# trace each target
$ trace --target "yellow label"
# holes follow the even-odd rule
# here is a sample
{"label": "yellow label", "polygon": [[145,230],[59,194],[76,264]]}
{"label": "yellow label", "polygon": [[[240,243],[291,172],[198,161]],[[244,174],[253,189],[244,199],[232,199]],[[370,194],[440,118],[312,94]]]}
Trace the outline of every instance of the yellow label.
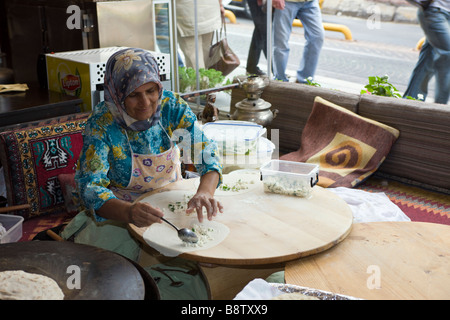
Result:
{"label": "yellow label", "polygon": [[89,64],[66,60],[55,57],[47,56],[47,70],[49,90],[80,98],[84,101],[81,108],[83,112],[91,111],[92,109],[90,82]]}

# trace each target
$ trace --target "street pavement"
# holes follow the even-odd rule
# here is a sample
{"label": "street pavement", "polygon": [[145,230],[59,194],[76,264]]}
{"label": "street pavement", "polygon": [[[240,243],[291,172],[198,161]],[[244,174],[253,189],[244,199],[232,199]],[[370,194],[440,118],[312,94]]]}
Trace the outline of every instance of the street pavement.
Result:
{"label": "street pavement", "polygon": [[[379,16],[369,16],[369,18],[363,18],[339,14],[327,14],[323,13],[323,22],[346,25],[352,33],[353,39],[348,41],[341,32],[326,31],[324,45],[320,57],[315,81],[323,87],[354,93],[359,93],[368,82],[368,76],[381,76],[388,75],[390,81],[402,95],[407,86],[409,78],[418,58],[419,51],[415,47],[424,35],[420,27],[414,20],[406,22],[386,21]],[[227,35],[230,46],[240,58],[242,64],[229,77],[245,74],[245,69],[250,41],[253,30],[253,23],[250,19],[243,17],[236,13],[237,20],[235,24],[227,23]],[[290,41],[291,52],[288,63],[287,74],[291,77],[291,81],[295,81],[295,74],[301,58],[305,42],[302,27],[294,27]],[[267,62],[262,54],[259,66],[262,70],[267,71]],[[429,88],[429,96],[426,101],[431,101],[434,93],[434,82],[432,81]]]}
{"label": "street pavement", "polygon": [[373,17],[375,14],[382,21],[405,23],[417,23],[417,8],[410,4],[404,0],[324,0],[322,4],[322,13],[330,15],[346,16],[357,17],[367,19]]}

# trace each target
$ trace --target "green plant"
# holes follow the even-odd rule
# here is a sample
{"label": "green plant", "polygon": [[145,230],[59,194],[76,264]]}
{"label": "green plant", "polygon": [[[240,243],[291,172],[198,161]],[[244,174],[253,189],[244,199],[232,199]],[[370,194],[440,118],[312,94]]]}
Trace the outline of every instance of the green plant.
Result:
{"label": "green plant", "polygon": [[189,89],[191,88],[195,88],[196,84],[196,74],[194,69],[190,68],[182,67],[178,67],[179,85],[180,89],[179,87],[180,92],[185,92]]}
{"label": "green plant", "polygon": [[[216,87],[220,85],[224,85],[225,77],[222,72],[214,69],[209,69],[199,68],[199,84],[200,90]],[[196,74],[196,70],[190,67],[179,67],[180,92],[196,91],[196,81],[197,79]],[[228,79],[225,84],[231,83],[232,82]]]}
{"label": "green plant", "polygon": [[376,95],[381,96],[400,98],[402,97],[398,91],[395,86],[388,82],[389,78],[386,74],[385,76],[381,77],[375,76],[368,77],[369,83],[365,86],[366,90],[361,90],[361,94],[365,94],[367,93]]}
{"label": "green plant", "polygon": [[403,97],[409,100],[412,100],[423,101],[425,100],[422,94],[418,94],[418,98],[417,99],[413,97],[409,96],[408,96]]}
{"label": "green plant", "polygon": [[318,83],[312,80],[314,79],[312,77],[308,77],[306,80],[308,85],[319,87],[320,87],[322,86]]}

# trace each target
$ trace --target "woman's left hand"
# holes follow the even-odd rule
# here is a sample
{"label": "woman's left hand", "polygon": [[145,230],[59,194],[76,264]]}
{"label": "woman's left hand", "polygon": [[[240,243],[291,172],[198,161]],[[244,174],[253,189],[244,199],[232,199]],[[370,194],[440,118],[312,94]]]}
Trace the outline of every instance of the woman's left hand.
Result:
{"label": "woman's left hand", "polygon": [[223,207],[221,203],[217,200],[210,193],[198,191],[190,200],[188,203],[188,207],[185,213],[190,213],[196,210],[199,222],[203,222],[203,207],[205,207],[207,214],[207,219],[211,221],[213,217],[217,215],[218,212],[223,212]]}

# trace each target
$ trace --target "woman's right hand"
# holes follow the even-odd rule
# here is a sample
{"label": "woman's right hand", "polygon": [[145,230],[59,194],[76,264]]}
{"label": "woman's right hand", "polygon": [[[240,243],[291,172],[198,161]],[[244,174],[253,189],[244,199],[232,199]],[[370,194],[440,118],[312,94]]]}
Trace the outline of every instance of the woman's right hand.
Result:
{"label": "woman's right hand", "polygon": [[134,224],[138,227],[145,227],[150,225],[155,222],[162,223],[161,217],[164,215],[161,209],[154,207],[148,203],[142,202],[131,203],[123,200],[115,199],[110,199],[96,212],[103,218]]}
{"label": "woman's right hand", "polygon": [[160,218],[163,214],[162,210],[156,207],[151,206],[149,203],[143,202],[136,202],[131,205],[129,209],[129,215],[130,223],[132,223],[138,227],[145,227],[150,225],[153,223],[160,223],[162,222]]}

